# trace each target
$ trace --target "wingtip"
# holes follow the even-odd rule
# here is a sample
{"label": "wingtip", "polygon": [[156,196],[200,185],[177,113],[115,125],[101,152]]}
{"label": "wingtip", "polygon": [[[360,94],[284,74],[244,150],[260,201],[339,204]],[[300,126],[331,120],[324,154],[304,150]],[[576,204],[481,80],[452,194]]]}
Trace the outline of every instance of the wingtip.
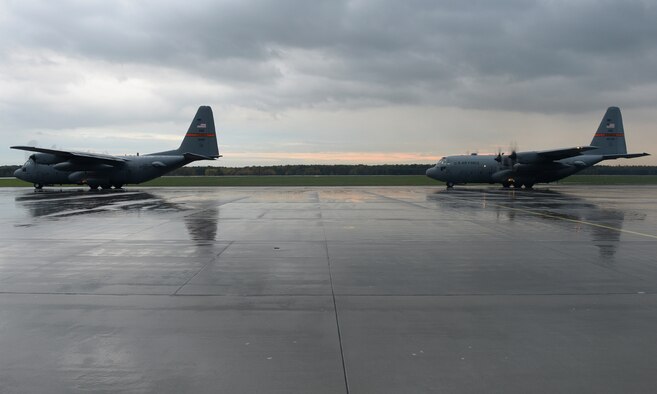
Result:
{"label": "wingtip", "polygon": [[10,146],[10,149],[25,150],[31,150],[36,148],[37,147],[27,146]]}

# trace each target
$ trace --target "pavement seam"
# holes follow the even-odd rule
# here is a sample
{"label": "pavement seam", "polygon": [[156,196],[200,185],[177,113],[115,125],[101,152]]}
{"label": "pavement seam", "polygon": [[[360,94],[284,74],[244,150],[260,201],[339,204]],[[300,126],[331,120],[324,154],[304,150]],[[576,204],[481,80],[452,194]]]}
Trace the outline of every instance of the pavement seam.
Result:
{"label": "pavement seam", "polygon": [[[565,292],[559,293],[473,293],[415,294],[363,294],[343,293],[339,297],[349,297],[353,298],[366,297],[387,297],[394,298],[433,297],[437,298],[448,297],[528,297],[545,296],[566,297],[581,296],[585,297],[590,296],[652,296],[657,295],[655,291],[640,291],[636,292],[602,292],[580,293],[569,293]],[[31,292],[9,291],[0,291],[0,295],[42,295],[65,296],[115,296],[119,297],[128,296],[146,296],[151,297],[156,296],[169,297],[173,296],[180,297],[229,297],[240,298],[273,297],[325,297],[329,294],[288,294],[284,293],[276,294],[181,294],[159,293],[95,293],[73,292]]]}
{"label": "pavement seam", "polygon": [[317,192],[317,196],[319,213],[319,218],[324,236],[324,246],[326,255],[329,279],[336,323],[337,334],[338,338],[344,381],[346,393],[350,393],[344,351],[342,340],[342,336],[339,319],[337,304],[333,283],[328,242],[324,220],[322,213],[322,205]]}
{"label": "pavement seam", "polygon": [[192,280],[201,272],[207,267],[211,264],[215,262],[234,242],[235,241],[231,241],[230,243],[215,256],[211,259],[205,264],[192,276],[186,281],[172,294],[170,295],[174,296],[178,296],[178,292]]}

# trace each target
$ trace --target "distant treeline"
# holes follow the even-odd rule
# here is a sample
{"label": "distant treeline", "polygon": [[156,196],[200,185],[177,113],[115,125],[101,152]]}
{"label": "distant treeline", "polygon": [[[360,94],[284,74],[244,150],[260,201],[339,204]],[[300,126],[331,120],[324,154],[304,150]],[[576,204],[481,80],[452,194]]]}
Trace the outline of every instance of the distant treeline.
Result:
{"label": "distant treeline", "polygon": [[6,166],[0,166],[0,177],[12,177],[15,170],[21,167],[22,166],[13,165],[10,165]]}
{"label": "distant treeline", "polygon": [[216,167],[212,166],[202,167],[183,167],[172,172],[171,175],[183,175],[201,176],[205,175],[214,176],[244,176],[255,175],[259,176],[274,175],[424,175],[426,170],[431,165],[425,164],[412,164],[408,165],[292,165],[270,166],[232,167]]}
{"label": "distant treeline", "polygon": [[[181,176],[249,176],[254,175],[258,176],[275,175],[424,175],[427,168],[432,165],[426,164],[410,164],[408,165],[293,165],[271,166],[231,167],[197,166],[183,167],[173,171],[168,175]],[[585,175],[657,175],[657,166],[605,166],[601,165],[589,168],[579,173]],[[0,177],[11,177],[20,166],[0,166]]]}

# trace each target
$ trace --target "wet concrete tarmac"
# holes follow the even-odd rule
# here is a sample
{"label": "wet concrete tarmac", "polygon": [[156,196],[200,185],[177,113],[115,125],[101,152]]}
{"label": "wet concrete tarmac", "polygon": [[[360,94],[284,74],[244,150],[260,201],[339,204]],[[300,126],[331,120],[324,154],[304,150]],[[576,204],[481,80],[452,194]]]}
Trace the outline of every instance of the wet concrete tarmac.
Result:
{"label": "wet concrete tarmac", "polygon": [[657,187],[545,187],[531,192],[471,187],[446,190],[438,186],[374,188],[130,188],[120,191],[0,189],[0,392],[300,392],[356,393],[455,392],[653,392],[657,386]]}

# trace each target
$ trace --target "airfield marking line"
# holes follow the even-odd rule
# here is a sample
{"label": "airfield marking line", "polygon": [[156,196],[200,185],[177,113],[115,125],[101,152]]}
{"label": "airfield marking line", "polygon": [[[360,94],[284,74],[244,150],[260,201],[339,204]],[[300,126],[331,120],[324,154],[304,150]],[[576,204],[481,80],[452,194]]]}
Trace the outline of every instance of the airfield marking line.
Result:
{"label": "airfield marking line", "polygon": [[582,220],[572,219],[552,214],[548,214],[534,211],[527,209],[511,207],[501,204],[497,204],[493,203],[489,205],[501,207],[509,210],[513,210],[528,213],[539,216],[577,223],[610,230],[641,236],[650,238],[657,239],[657,236],[649,234],[614,227]]}

